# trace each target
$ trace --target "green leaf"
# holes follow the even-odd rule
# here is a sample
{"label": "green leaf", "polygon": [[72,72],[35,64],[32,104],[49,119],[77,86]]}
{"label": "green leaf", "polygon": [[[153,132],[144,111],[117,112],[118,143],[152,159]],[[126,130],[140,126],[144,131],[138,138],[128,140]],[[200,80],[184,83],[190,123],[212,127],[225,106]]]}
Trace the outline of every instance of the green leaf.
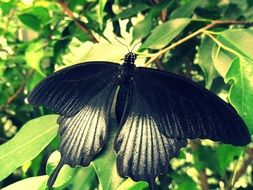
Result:
{"label": "green leaf", "polygon": [[46,184],[48,176],[44,175],[45,176],[40,176],[28,178],[17,182],[10,185],[2,189],[3,190],[45,190],[46,186]]}
{"label": "green leaf", "polygon": [[0,146],[0,166],[1,170],[0,175],[0,180],[4,179],[16,169],[34,158],[50,143],[57,133],[58,125],[56,122],[58,115],[47,115],[31,120],[24,125],[16,135],[16,136],[4,144]]}
{"label": "green leaf", "polygon": [[205,170],[203,169],[208,168],[214,171],[219,171],[219,170],[216,158],[214,152],[215,154],[215,150],[212,147],[208,146],[197,146],[196,151],[193,152],[194,162],[195,167],[198,171]]}
{"label": "green leaf", "polygon": [[116,190],[127,190],[125,189],[130,190],[142,190],[146,189],[144,190],[148,189],[148,183],[143,181],[136,182],[134,181],[130,178],[129,178],[123,182]]}
{"label": "green leaf", "polygon": [[131,7],[123,11],[117,15],[117,18],[124,19],[131,17],[142,11],[146,10],[146,9],[150,8],[147,4],[141,3],[137,3],[132,6],[134,7]]}
{"label": "green leaf", "polygon": [[103,148],[103,152],[100,153],[100,154],[92,163],[94,167],[99,180],[103,188],[103,190],[113,190],[120,186],[126,179],[119,176],[117,171],[116,164],[116,154],[113,148],[114,140],[114,139],[116,135],[116,122],[111,122],[110,127],[110,134],[106,147]]}
{"label": "green leaf", "polygon": [[74,177],[72,184],[72,186],[71,190],[91,189],[95,189],[94,181],[95,183],[96,181],[96,174],[94,169],[95,168],[90,165],[90,166],[84,168],[80,168]]}
{"label": "green leaf", "polygon": [[0,106],[5,104],[7,101],[9,96],[8,93],[5,92],[1,92],[0,90]]}
{"label": "green leaf", "polygon": [[212,58],[214,66],[217,72],[223,77],[225,77],[226,74],[232,61],[236,56],[233,54],[229,52],[224,50],[216,44],[214,44],[212,50]]}
{"label": "green leaf", "polygon": [[202,70],[204,74],[206,83],[206,88],[210,89],[211,86],[214,78],[217,76],[217,72],[216,72],[212,59],[212,55],[209,53],[212,52],[212,48],[214,44],[214,42],[209,38],[203,38],[201,41],[201,43],[198,50],[198,55],[199,53],[198,59],[199,59],[198,63]]}
{"label": "green leaf", "polygon": [[170,16],[170,19],[180,18],[184,18],[184,17],[186,18],[191,16],[196,8],[201,4],[203,3],[203,0],[193,0],[189,1],[184,5],[179,7],[172,12]]}
{"label": "green leaf", "polygon": [[[61,169],[53,186],[55,188],[61,187],[69,182],[72,177],[73,177],[75,170],[76,169],[72,168],[68,165],[64,165]],[[47,174],[50,175],[56,167],[59,161],[60,161],[60,157],[61,157],[59,152],[58,151],[54,151],[50,156],[47,162],[46,171]]]}
{"label": "green leaf", "polygon": [[243,148],[224,144],[220,144],[216,150],[215,153],[215,157],[219,166],[219,171],[220,175],[224,177],[226,170],[226,169],[229,165],[235,158],[237,156],[238,158],[241,154],[243,150]]}
{"label": "green leaf", "polygon": [[32,14],[29,14],[25,13],[18,16],[18,17],[21,22],[28,27],[36,31],[40,31],[41,27],[41,20],[37,17]]}
{"label": "green leaf", "polygon": [[145,19],[139,22],[135,25],[134,24],[133,31],[133,40],[134,40],[148,36],[152,28],[152,24],[153,14],[151,13],[149,14],[144,18]]}
{"label": "green leaf", "polygon": [[44,24],[50,21],[51,18],[50,17],[48,9],[44,8],[46,7],[39,6],[35,6],[37,7],[32,7],[31,10],[30,10],[26,13],[33,15],[41,21],[41,24]]}
{"label": "green leaf", "polygon": [[98,15],[98,22],[102,24],[103,23],[104,9],[105,5],[107,1],[108,0],[99,0],[99,4]]}
{"label": "green leaf", "polygon": [[164,47],[172,41],[190,22],[190,19],[184,18],[180,18],[178,19],[174,19],[166,22],[158,26],[154,29],[152,33],[142,45],[140,48],[141,49],[143,48],[160,49]]}
{"label": "green leaf", "polygon": [[29,78],[27,82],[26,87],[29,92],[44,78],[42,75],[37,72],[35,72],[35,74],[34,72],[30,78]]}
{"label": "green leaf", "polygon": [[[218,36],[218,40],[228,47],[231,48],[236,51],[244,57],[248,58],[253,59],[253,29],[230,29],[232,30],[227,30],[219,35]],[[239,34],[241,35],[238,35]]]}
{"label": "green leaf", "polygon": [[25,58],[27,65],[28,65],[32,68],[36,70],[37,72],[43,76],[45,76],[41,70],[40,65],[40,63],[45,54],[45,52],[44,48],[45,44],[41,41],[37,41],[37,42],[30,43],[27,48],[25,54]]}
{"label": "green leaf", "polygon": [[225,77],[225,82],[233,81],[229,91],[229,100],[230,102],[236,109],[242,117],[243,118],[251,133],[252,135],[253,131],[253,109],[252,111],[253,105],[253,62],[251,59],[241,58],[236,58],[232,63]]}
{"label": "green leaf", "polygon": [[176,173],[174,172],[171,177],[174,179],[177,185],[177,189],[176,187],[175,190],[185,190],[190,188],[192,190],[198,190],[197,184],[196,183],[191,177],[186,174],[182,173],[183,174]]}
{"label": "green leaf", "polygon": [[[229,48],[236,52],[241,56],[248,59],[253,59],[253,29],[231,29],[220,33],[217,37],[217,40],[223,44],[224,46]],[[216,69],[224,78],[228,70],[233,59],[237,57],[233,52],[225,50],[223,47],[219,47],[216,45],[214,45],[212,52],[213,57],[213,61]]]}

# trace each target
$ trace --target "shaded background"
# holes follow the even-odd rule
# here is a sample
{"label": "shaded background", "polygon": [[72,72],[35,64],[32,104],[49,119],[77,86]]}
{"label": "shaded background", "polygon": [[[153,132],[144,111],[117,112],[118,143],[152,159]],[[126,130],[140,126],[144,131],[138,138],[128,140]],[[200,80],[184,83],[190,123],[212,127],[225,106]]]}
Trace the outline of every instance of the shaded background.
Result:
{"label": "shaded background", "polygon": [[[157,59],[147,66],[165,70],[182,75],[199,83],[212,91],[233,105],[245,121],[251,132],[253,131],[253,32],[251,28],[253,20],[253,1],[249,0],[182,0],[178,1],[174,0],[139,0],[135,1],[127,0],[74,0],[70,1],[22,0],[0,0],[0,145],[0,188],[7,190],[44,190],[46,181],[59,159],[59,153],[55,151],[58,145],[56,118],[49,110],[42,108],[32,108],[27,101],[27,96],[34,86],[42,79],[60,68],[83,61],[94,60],[102,60],[120,62],[128,50],[116,40],[115,35],[123,43],[131,47],[138,42],[142,42],[132,51],[141,53],[140,58],[136,61],[138,66],[142,65],[158,53]],[[179,157],[172,160],[167,174],[158,177],[157,182],[159,189],[176,189],[180,190],[189,189],[253,189],[253,173],[252,169],[253,151],[252,144],[241,148],[212,142],[206,141],[191,141],[189,146],[181,151]],[[72,169],[66,166],[60,174],[55,186],[59,189],[70,189],[74,190],[91,189],[121,190],[126,189],[147,189],[147,184],[143,182],[136,183],[129,179],[123,179],[118,176],[115,166],[115,154],[111,148],[112,141],[90,167]],[[174,48],[170,48],[172,44],[190,35],[199,29],[209,24],[213,20],[226,20],[228,23],[218,24],[181,43]],[[169,48],[165,53],[160,53],[164,48]],[[111,135],[116,134],[111,129]],[[236,24],[232,23],[237,20]]]}

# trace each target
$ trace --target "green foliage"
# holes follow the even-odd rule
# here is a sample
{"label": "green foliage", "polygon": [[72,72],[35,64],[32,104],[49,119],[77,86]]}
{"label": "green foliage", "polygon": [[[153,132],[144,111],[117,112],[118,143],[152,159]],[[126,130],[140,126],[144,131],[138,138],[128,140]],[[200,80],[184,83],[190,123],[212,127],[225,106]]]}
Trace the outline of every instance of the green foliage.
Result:
{"label": "green foliage", "polygon": [[151,34],[144,42],[141,47],[142,48],[160,49],[164,47],[172,41],[189,23],[190,21],[190,19],[184,18],[179,18],[181,19],[176,19],[168,21],[156,27]]}
{"label": "green foliage", "polygon": [[[56,138],[58,126],[56,122],[57,116],[45,108],[34,108],[27,103],[27,96],[35,85],[45,77],[63,67],[85,61],[103,60],[121,63],[127,49],[116,40],[115,35],[123,43],[131,47],[140,42],[133,51],[138,53],[142,58],[136,60],[137,66],[146,66],[147,58],[157,58],[151,62],[151,67],[163,69],[188,77],[212,90],[234,106],[245,122],[252,134],[253,132],[253,35],[252,25],[243,21],[253,21],[253,3],[248,0],[237,1],[233,0],[225,1],[209,0],[151,1],[141,0],[137,1],[123,0],[108,1],[104,0],[96,0],[92,1],[80,0],[51,1],[47,0],[31,1],[0,0],[0,169],[0,188],[4,190],[46,190],[46,182],[50,174],[59,162],[60,156],[56,150],[60,141]],[[172,160],[167,173],[157,178],[156,182],[160,189],[204,189],[203,182],[211,189],[235,189],[252,189],[252,144],[244,148],[205,141],[195,141],[182,151],[179,157]],[[83,189],[126,190],[140,190],[149,189],[146,182],[135,182],[128,178],[123,178],[118,175],[116,167],[116,155],[113,149],[113,141],[117,130],[113,122],[109,127],[109,141],[91,165],[85,168],[78,167],[73,169],[66,165],[61,170],[54,185],[55,189],[66,189],[79,190]],[[207,25],[213,20],[241,20],[241,24],[226,23],[213,26],[190,37],[195,32]],[[185,38],[187,39],[175,45],[175,43]]]}
{"label": "green foliage", "polygon": [[1,165],[0,181],[6,177],[16,169],[37,156],[51,141],[56,135],[57,130],[58,126],[56,122],[57,115],[49,115],[47,116],[43,116],[39,118],[30,121],[24,125],[16,136],[4,144],[0,146],[0,167]]}

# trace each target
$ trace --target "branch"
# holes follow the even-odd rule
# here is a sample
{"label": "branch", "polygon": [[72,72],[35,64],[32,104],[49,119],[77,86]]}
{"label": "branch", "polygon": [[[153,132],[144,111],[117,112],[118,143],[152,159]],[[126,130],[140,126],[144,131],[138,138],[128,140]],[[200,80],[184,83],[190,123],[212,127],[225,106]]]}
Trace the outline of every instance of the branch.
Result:
{"label": "branch", "polygon": [[246,171],[249,165],[251,165],[253,161],[253,148],[247,148],[247,150],[246,151],[248,156],[247,157],[244,161],[240,168],[236,171],[235,175],[231,175],[230,179],[229,179],[227,184],[226,185],[225,190],[231,190],[234,186],[235,184]]}
{"label": "branch", "polygon": [[34,72],[34,70],[32,70],[32,71],[28,73],[23,82],[19,87],[16,92],[9,97],[4,105],[0,106],[0,110],[2,110],[9,104],[10,104],[18,97],[21,92],[23,92],[25,86],[28,81],[28,80],[30,77]]}
{"label": "branch", "polygon": [[61,1],[62,0],[57,0],[58,4],[62,7],[63,10],[75,23],[84,33],[88,34],[90,38],[93,42],[98,43],[98,41],[92,33],[86,28],[82,22],[75,17],[73,13],[68,7],[65,2]]}
{"label": "branch", "polygon": [[161,55],[174,48],[178,46],[192,38],[218,25],[228,24],[229,25],[244,25],[253,26],[253,22],[242,21],[230,20],[214,20],[209,24],[202,28],[201,28],[198,30],[185,37],[171,45],[164,49],[158,52],[152,57],[149,60],[146,64],[149,64],[154,61]]}

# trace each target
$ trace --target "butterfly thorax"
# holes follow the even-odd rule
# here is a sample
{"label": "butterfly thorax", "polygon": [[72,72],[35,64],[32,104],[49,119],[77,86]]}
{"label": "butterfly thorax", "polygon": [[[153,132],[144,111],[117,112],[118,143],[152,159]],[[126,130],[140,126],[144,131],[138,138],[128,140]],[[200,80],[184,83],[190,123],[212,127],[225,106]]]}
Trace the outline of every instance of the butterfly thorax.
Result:
{"label": "butterfly thorax", "polygon": [[125,55],[124,63],[122,64],[120,68],[120,72],[118,77],[119,77],[122,83],[128,83],[128,82],[132,77],[134,73],[134,71],[136,67],[134,63],[136,58],[136,54],[135,54],[131,52],[129,52],[129,53]]}

